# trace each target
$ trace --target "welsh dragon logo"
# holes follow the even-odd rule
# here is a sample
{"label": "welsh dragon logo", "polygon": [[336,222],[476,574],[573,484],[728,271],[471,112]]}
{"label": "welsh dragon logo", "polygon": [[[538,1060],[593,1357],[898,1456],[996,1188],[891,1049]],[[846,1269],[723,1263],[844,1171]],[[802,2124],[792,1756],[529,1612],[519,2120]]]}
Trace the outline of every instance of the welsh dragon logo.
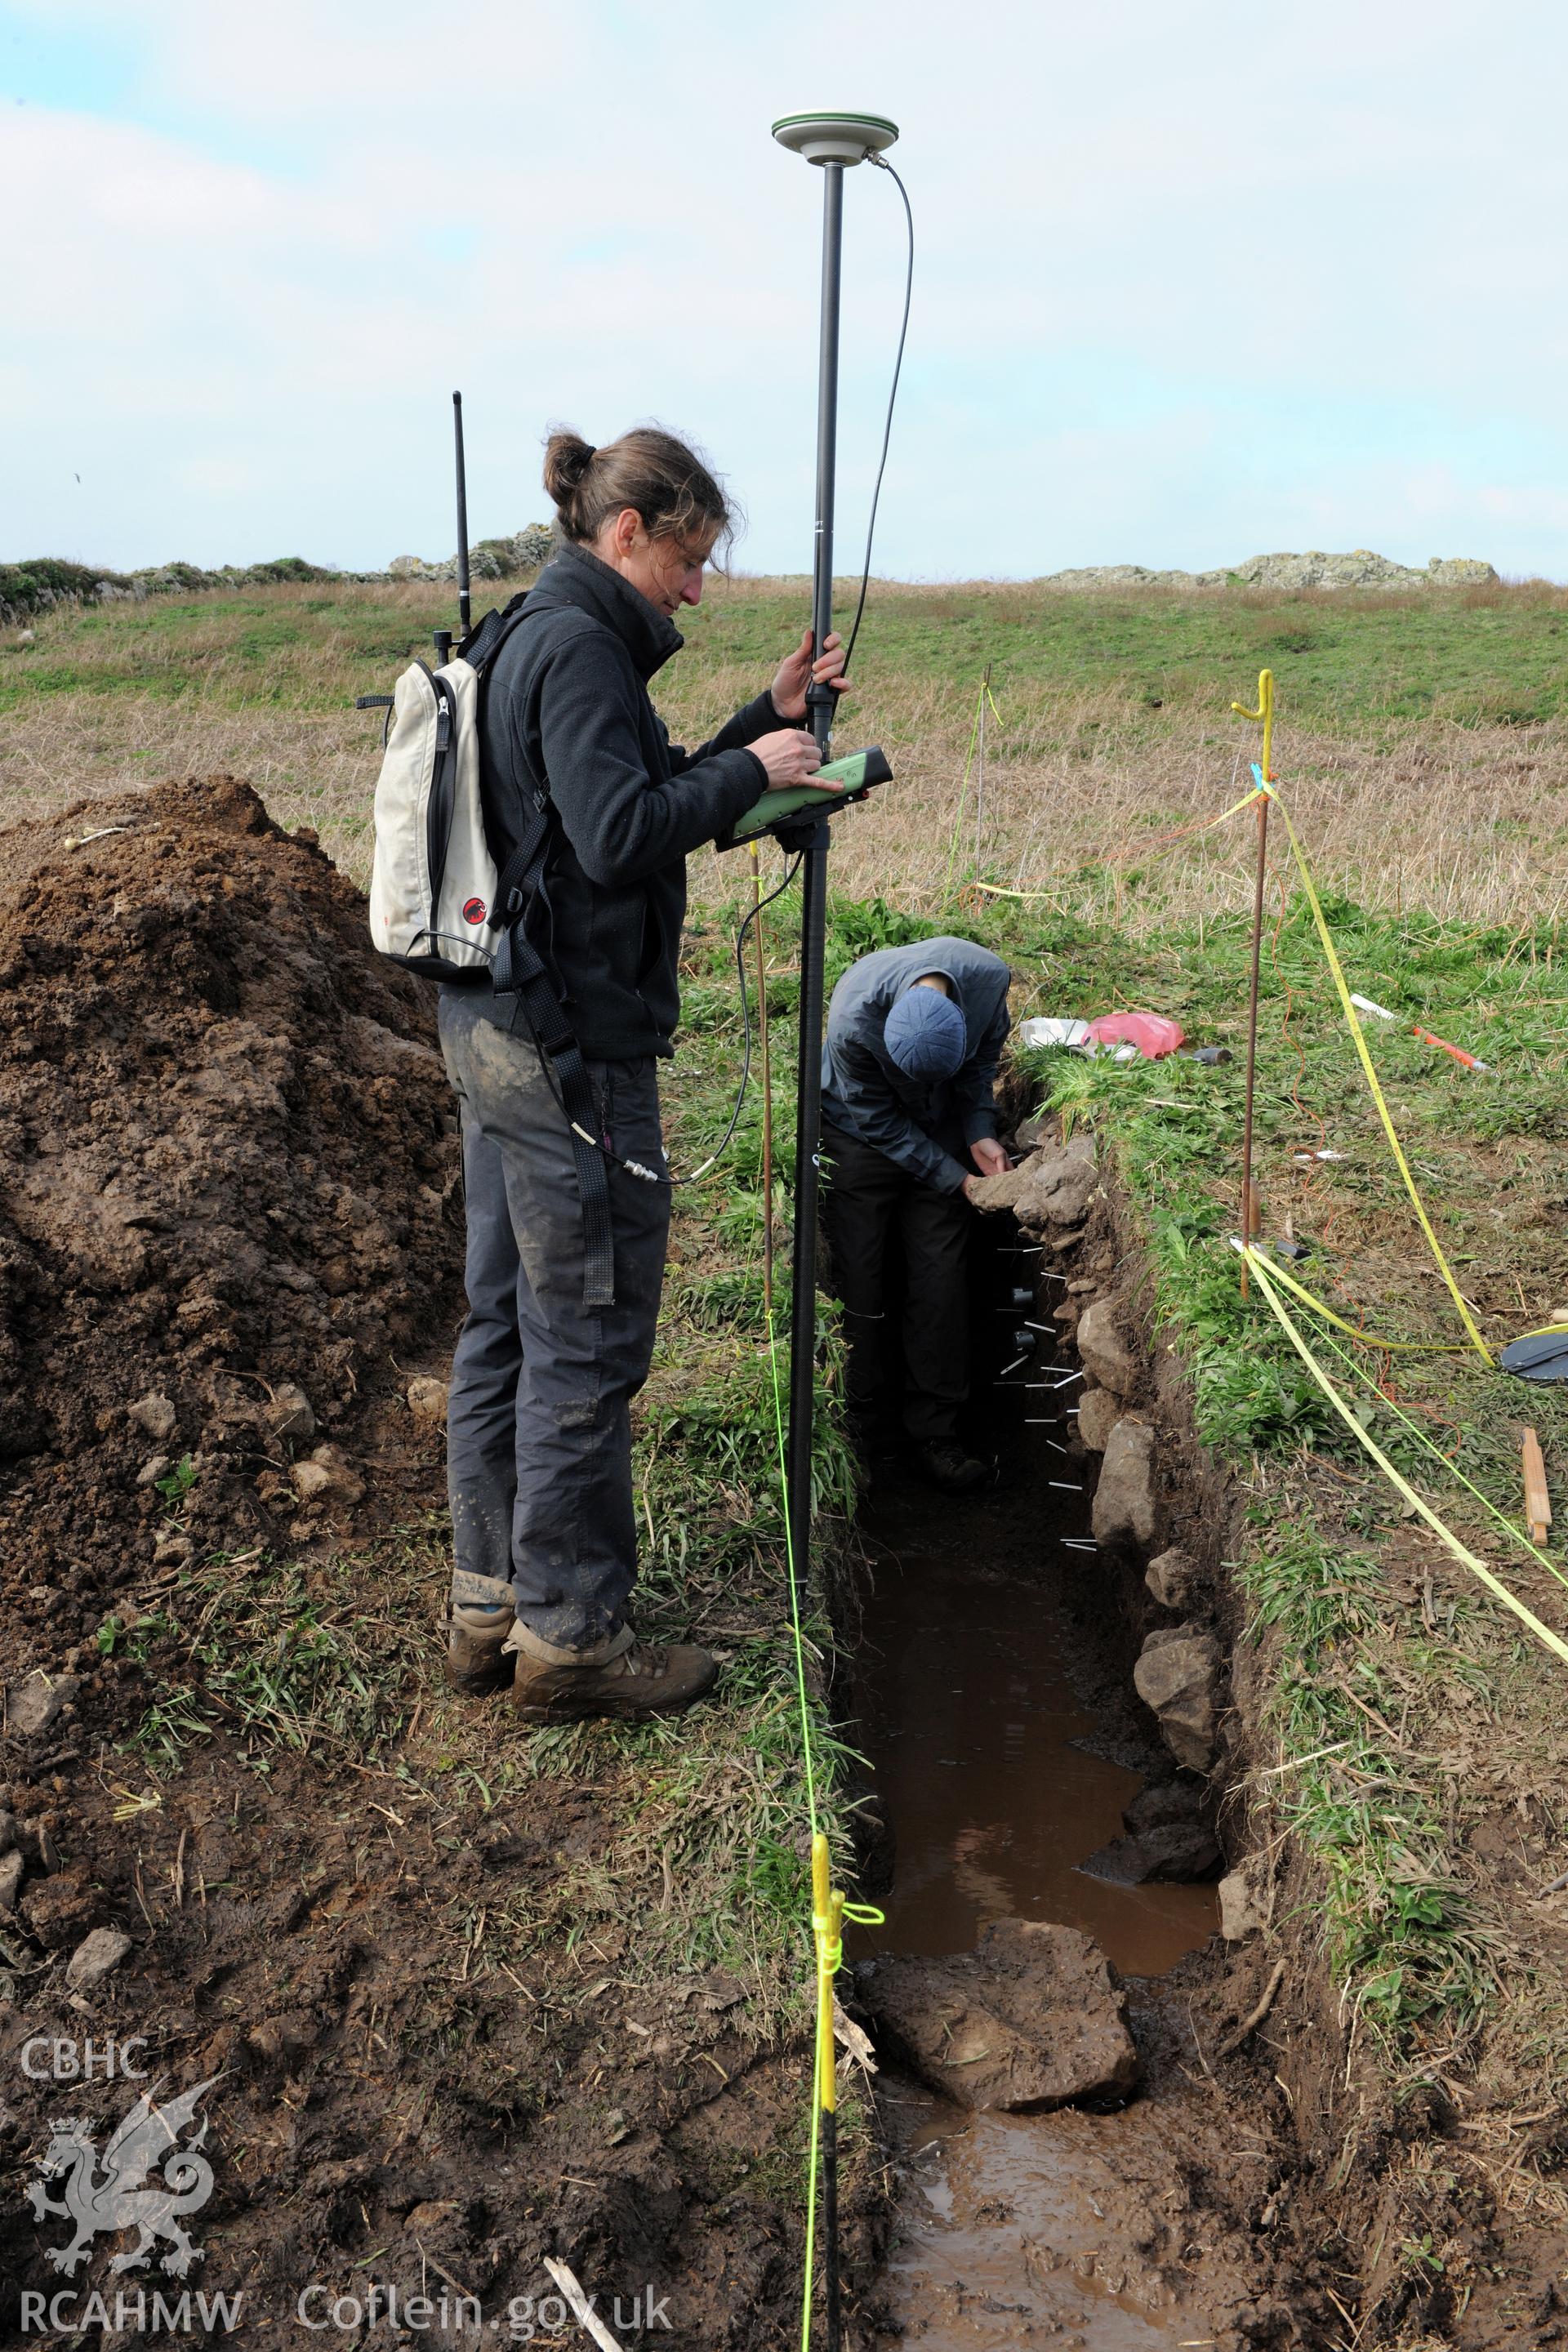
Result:
{"label": "welsh dragon logo", "polygon": [[[100,2159],[87,2118],[52,2119],[50,2146],[37,2161],[43,2179],[33,2182],[27,2194],[37,2221],[58,2215],[72,2222],[76,2234],[68,2245],[44,2249],[47,2261],[68,2276],[90,2255],[93,2239],[100,2232],[138,2231],[137,2242],[110,2260],[110,2270],[117,2273],[148,2263],[160,2239],[172,2243],[160,2263],[163,2272],[183,2277],[203,2257],[178,2218],[201,2209],[215,2186],[212,2166],[201,2153],[208,2120],[183,2148],[178,2142],[216,2075],[161,2108],[146,2092],[113,2132]],[[64,2177],[63,2200],[49,2198],[45,2183]],[[162,2187],[147,2183],[161,2160]]]}

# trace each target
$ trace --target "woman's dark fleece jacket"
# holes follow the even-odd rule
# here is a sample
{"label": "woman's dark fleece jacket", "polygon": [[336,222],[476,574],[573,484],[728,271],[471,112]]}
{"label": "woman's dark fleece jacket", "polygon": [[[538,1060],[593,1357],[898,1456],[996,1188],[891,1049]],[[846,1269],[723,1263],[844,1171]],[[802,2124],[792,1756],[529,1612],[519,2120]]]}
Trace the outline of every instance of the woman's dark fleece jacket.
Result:
{"label": "woman's dark fleece jacket", "polygon": [[[531,808],[534,780],[548,789],[554,844],[547,873],[548,916],[531,934],[554,968],[564,1012],[588,1060],[618,1061],[668,1055],[679,1015],[678,962],[686,902],[686,855],[725,833],[767,787],[767,772],[746,744],[785,725],[766,692],[735,714],[710,741],[691,753],[673,745],[648,697],[647,682],[685,640],[648,600],[586,549],[568,545],[543,572],[488,674],[481,716],[481,776],[487,834],[499,868],[519,837],[521,809]],[[510,1003],[495,1003],[495,1018],[510,1021]]]}

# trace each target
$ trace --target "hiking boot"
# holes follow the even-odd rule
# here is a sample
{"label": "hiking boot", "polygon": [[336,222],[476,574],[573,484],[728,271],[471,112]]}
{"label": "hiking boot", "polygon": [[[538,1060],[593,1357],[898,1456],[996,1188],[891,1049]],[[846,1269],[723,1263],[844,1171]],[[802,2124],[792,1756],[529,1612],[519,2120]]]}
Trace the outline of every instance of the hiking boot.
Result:
{"label": "hiking boot", "polygon": [[509,1639],[516,1661],[510,1700],[521,1720],[531,1723],[562,1723],[596,1717],[631,1719],[679,1711],[705,1694],[717,1678],[718,1662],[698,1646],[644,1643],[637,1640],[628,1624],[590,1651],[574,1652],[545,1643],[519,1622]]}
{"label": "hiking boot", "polygon": [[[501,1689],[512,1680],[514,1657],[506,1646],[515,1622],[510,1591],[506,1599],[490,1603],[452,1599],[448,1619],[447,1681],[453,1687],[468,1696],[485,1696]],[[474,1578],[473,1583],[489,1580]]]}
{"label": "hiking boot", "polygon": [[897,1459],[903,1451],[905,1440],[895,1423],[868,1417],[850,1416],[847,1425],[847,1435],[860,1461],[868,1465],[886,1463]]}
{"label": "hiking boot", "polygon": [[989,1474],[984,1463],[970,1455],[956,1442],[934,1442],[922,1446],[920,1454],[921,1465],[927,1476],[944,1492],[956,1495],[967,1492],[986,1478]]}

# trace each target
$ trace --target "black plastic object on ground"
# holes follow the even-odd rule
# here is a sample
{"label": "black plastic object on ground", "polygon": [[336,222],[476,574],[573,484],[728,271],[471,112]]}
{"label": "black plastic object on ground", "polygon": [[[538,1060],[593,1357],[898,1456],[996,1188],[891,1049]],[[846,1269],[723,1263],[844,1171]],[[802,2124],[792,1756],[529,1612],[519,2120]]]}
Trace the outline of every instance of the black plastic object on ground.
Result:
{"label": "black plastic object on ground", "polygon": [[1560,1325],[1527,1334],[1510,1343],[1502,1351],[1500,1359],[1502,1369],[1518,1376],[1534,1381],[1568,1381],[1568,1325]]}

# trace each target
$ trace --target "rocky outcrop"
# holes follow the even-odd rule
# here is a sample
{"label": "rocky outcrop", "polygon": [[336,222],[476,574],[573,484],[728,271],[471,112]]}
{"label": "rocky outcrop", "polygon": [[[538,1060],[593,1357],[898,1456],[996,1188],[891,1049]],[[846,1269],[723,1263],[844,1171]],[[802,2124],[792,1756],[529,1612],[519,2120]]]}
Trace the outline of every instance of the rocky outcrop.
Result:
{"label": "rocky outcrop", "polygon": [[1127,590],[1202,591],[1247,586],[1289,591],[1306,589],[1364,589],[1403,591],[1430,588],[1446,589],[1501,584],[1492,564],[1476,558],[1431,558],[1425,569],[1405,566],[1371,551],[1359,549],[1343,554],[1312,551],[1257,555],[1235,566],[1194,572],[1119,564],[1072,569],[1044,576],[1035,584],[1063,593],[1111,593]]}
{"label": "rocky outcrop", "polygon": [[[532,523],[512,535],[479,541],[469,551],[470,577],[474,582],[500,580],[538,571],[550,561],[556,544],[555,533],[549,524]],[[394,557],[385,578],[449,583],[457,578],[457,558],[431,561],[410,555]]]}
{"label": "rocky outcrop", "polygon": [[[385,571],[345,571],[312,563],[301,557],[285,557],[247,565],[209,569],[181,561],[121,573],[59,559],[38,558],[0,565],[0,626],[11,626],[56,608],[145,600],[152,596],[284,584],[375,583],[395,581],[453,582],[457,575],[456,556],[437,562],[413,556],[397,556]],[[551,525],[535,522],[510,535],[479,541],[470,550],[470,578],[478,583],[532,574],[552,558],[556,539]]]}
{"label": "rocky outcrop", "polygon": [[1139,2068],[1120,1982],[1093,1939],[1066,1926],[1004,1919],[987,1926],[973,1954],[941,1958],[893,1956],[864,1962],[857,1971],[858,1997],[873,2020],[877,2040],[932,2088],[967,2108],[1039,2112],[1083,2100],[1125,2099],[1135,2086]]}
{"label": "rocky outcrop", "polygon": [[1214,1760],[1221,1661],[1218,1644],[1213,1636],[1187,1626],[1153,1631],[1149,1634],[1134,1668],[1134,1684],[1139,1695],[1158,1718],[1165,1741],[1178,1762],[1194,1770],[1206,1770]]}

